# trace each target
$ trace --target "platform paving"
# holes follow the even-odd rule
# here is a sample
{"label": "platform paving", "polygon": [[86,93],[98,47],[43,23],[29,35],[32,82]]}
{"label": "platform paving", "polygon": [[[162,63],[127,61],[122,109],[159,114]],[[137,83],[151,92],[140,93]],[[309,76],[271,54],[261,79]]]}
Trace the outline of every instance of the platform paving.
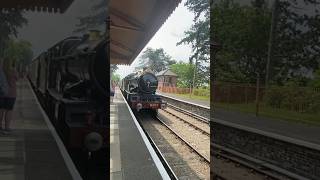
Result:
{"label": "platform paving", "polygon": [[12,126],[13,132],[8,135],[0,135],[0,180],[66,180],[73,179],[62,156],[56,142],[51,133],[38,106],[29,86],[25,80],[18,82],[18,94],[16,104],[14,109],[13,122]]}
{"label": "platform paving", "polygon": [[316,125],[309,124],[284,120],[280,119],[276,119],[264,117],[256,117],[255,115],[226,110],[224,109],[216,108],[214,112],[214,119],[218,119],[230,122],[248,127],[258,129],[263,131],[270,132],[284,136],[317,144],[320,144],[320,126]]}
{"label": "platform paving", "polygon": [[115,95],[114,100],[110,105],[110,175],[111,179],[116,180],[139,180],[146,179],[158,180],[162,179],[160,174],[139,132],[137,128],[125,102],[120,93],[119,89],[117,87]]}
{"label": "platform paving", "polygon": [[208,100],[200,100],[184,97],[182,97],[178,95],[170,93],[157,92],[157,94],[160,94],[178,99],[189,102],[196,104],[202,105],[205,106],[210,107],[210,101]]}

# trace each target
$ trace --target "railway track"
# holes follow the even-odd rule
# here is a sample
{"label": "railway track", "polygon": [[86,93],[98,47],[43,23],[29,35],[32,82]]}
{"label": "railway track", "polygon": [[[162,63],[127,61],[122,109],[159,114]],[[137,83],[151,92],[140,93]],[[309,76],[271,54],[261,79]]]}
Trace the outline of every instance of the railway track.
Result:
{"label": "railway track", "polygon": [[166,126],[181,139],[187,143],[192,149],[205,159],[209,164],[210,160],[210,128],[207,121],[203,119],[201,120],[195,118],[190,114],[186,114],[183,110],[179,108],[180,112],[171,108],[168,108],[164,110],[159,110],[158,117],[162,122]]}
{"label": "railway track", "polygon": [[[273,169],[264,167],[263,164],[258,164],[246,158],[240,156],[236,153],[226,152],[223,147],[216,145],[212,145],[211,148],[213,149],[212,154],[212,158],[214,163],[212,167],[214,172],[211,175],[213,179],[222,180],[229,179],[227,180],[249,179],[247,178],[254,179],[291,179],[286,176],[276,172]],[[172,116],[184,123],[187,124],[197,130],[208,136],[210,136],[209,120],[208,119],[192,113],[170,104],[168,104],[168,108],[161,111]],[[207,126],[207,129],[203,126]]]}
{"label": "railway track", "polygon": [[157,120],[168,129],[177,137],[186,145],[194,152],[200,156],[198,157],[201,157],[203,161],[207,163],[208,164],[210,164],[210,158],[207,157],[202,153],[194,147],[184,138],[180,135],[179,134],[179,133],[172,129],[172,128],[159,118],[157,116]]}
{"label": "railway track", "polygon": [[206,118],[198,115],[194,114],[193,113],[170,104],[168,104],[168,108],[159,111],[162,111],[173,116],[183,122],[194,128],[199,131],[208,136],[210,136],[210,132],[209,119]]}
{"label": "railway track", "polygon": [[139,118],[140,122],[145,130],[153,140],[157,147],[161,153],[161,155],[166,161],[174,173],[177,179],[209,179],[210,166],[210,162],[209,158],[203,155],[203,153],[193,147],[185,138],[180,135],[167,124],[160,117],[154,118],[156,117],[147,117]]}
{"label": "railway track", "polygon": [[225,180],[244,180],[248,179],[263,180],[289,180],[290,178],[280,173],[275,172],[273,169],[264,167],[263,164],[258,163],[254,162],[248,158],[244,158],[236,153],[227,152],[224,148],[214,144],[215,145],[211,145],[211,149],[212,149],[211,153],[213,161],[215,162],[211,168],[214,173],[215,178],[221,180],[227,179]]}
{"label": "railway track", "polygon": [[[239,152],[230,150],[222,146],[215,144],[211,144],[210,137],[210,122],[205,112],[204,117],[199,115],[196,105],[191,108],[184,109],[184,105],[180,105],[179,101],[172,104],[168,103],[168,108],[159,111],[157,119],[149,115],[149,118],[143,117],[138,118],[142,126],[152,139],[153,143],[155,144],[160,155],[174,175],[174,179],[209,179],[210,167],[211,165],[211,179],[224,180],[245,180],[249,179],[262,180],[270,180],[277,179],[282,180],[293,179],[277,170],[277,167],[272,167],[265,165],[263,161],[258,160],[253,157],[247,156]],[[208,144],[207,148],[202,144]],[[186,102],[181,103],[186,104]]]}
{"label": "railway track", "polygon": [[201,116],[194,113],[178,107],[171,104],[168,104],[168,107],[174,109],[174,110],[182,113],[194,118],[207,124],[209,124],[210,120],[207,118]]}

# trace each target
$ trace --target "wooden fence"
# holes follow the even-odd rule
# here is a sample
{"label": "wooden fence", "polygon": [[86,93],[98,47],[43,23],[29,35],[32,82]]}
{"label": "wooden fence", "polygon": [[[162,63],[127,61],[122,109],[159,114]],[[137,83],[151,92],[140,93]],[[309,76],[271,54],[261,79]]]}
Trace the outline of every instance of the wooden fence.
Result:
{"label": "wooden fence", "polygon": [[[265,87],[260,87],[258,92],[256,85],[250,84],[223,83],[216,83],[212,93],[214,103],[241,104],[258,103],[258,104],[262,102],[274,108],[283,108],[298,112],[305,112],[320,101],[319,99],[320,95],[320,88],[302,87],[291,88],[284,86],[275,86],[269,87],[268,94],[266,94]],[[275,104],[271,103],[267,103],[271,101],[275,101]]]}
{"label": "wooden fence", "polygon": [[190,88],[185,88],[169,87],[158,87],[158,89],[157,90],[161,92],[168,93],[182,94],[186,94],[190,93]]}
{"label": "wooden fence", "polygon": [[[256,98],[256,86],[239,84],[217,84],[214,88],[212,94],[213,92],[213,98],[214,102],[229,103],[250,103],[255,102]],[[263,98],[265,88],[264,87],[260,87],[259,92],[259,100],[262,100]]]}

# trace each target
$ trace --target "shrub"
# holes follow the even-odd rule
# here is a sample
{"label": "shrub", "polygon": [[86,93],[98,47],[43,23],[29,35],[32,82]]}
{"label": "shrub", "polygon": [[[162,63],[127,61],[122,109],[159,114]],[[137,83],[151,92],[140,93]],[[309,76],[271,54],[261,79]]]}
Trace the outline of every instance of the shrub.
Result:
{"label": "shrub", "polygon": [[320,93],[313,93],[311,99],[310,103],[308,107],[307,111],[313,113],[319,113],[320,111]]}
{"label": "shrub", "polygon": [[208,89],[201,88],[199,89],[194,89],[194,92],[193,90],[194,95],[199,96],[210,96],[210,90]]}
{"label": "shrub", "polygon": [[318,93],[314,91],[310,88],[300,88],[296,86],[286,86],[282,87],[270,87],[266,92],[265,96],[265,100],[266,104],[272,107],[277,108],[283,108],[291,110],[298,112],[315,112],[319,110],[320,108],[320,93]]}
{"label": "shrub", "polygon": [[285,94],[285,90],[284,90],[281,88],[273,86],[273,87],[268,88],[268,89],[265,93],[265,97],[264,97],[266,104],[272,107],[277,108],[281,108],[282,103],[285,99],[286,98]]}

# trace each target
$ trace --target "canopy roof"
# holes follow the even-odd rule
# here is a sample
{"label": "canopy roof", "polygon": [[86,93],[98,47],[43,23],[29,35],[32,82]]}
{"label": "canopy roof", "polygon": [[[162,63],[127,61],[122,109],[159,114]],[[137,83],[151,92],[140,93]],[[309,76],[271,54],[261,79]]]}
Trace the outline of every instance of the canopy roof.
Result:
{"label": "canopy roof", "polygon": [[110,64],[131,64],[140,52],[166,20],[182,0],[137,0],[133,1],[123,0],[111,0],[109,5],[110,25],[110,57],[111,55]]}
{"label": "canopy roof", "polygon": [[14,8],[15,9],[21,9],[33,11],[44,12],[49,12],[58,13],[56,12],[64,13],[72,3],[75,0],[2,0],[0,3],[0,10],[10,9]]}

